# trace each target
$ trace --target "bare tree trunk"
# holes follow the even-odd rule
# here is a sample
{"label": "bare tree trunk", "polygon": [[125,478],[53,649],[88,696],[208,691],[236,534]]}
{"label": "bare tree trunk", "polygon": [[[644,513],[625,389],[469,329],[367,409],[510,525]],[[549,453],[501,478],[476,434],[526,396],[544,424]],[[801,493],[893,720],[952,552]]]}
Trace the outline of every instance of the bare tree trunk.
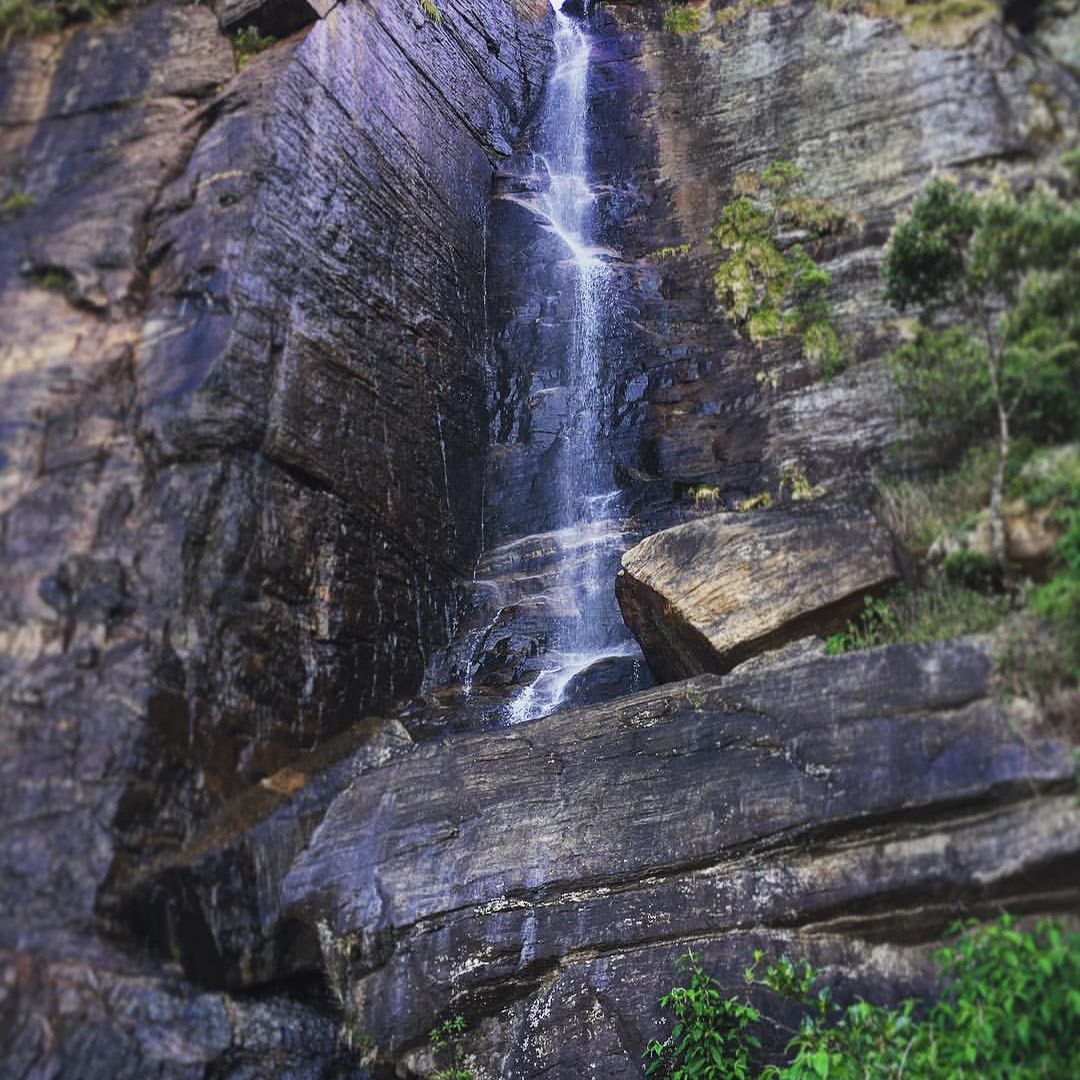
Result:
{"label": "bare tree trunk", "polygon": [[1010,444],[1008,413],[998,395],[997,406],[999,423],[997,464],[993,480],[990,505],[991,554],[994,561],[1008,577],[1007,547],[1002,504]]}

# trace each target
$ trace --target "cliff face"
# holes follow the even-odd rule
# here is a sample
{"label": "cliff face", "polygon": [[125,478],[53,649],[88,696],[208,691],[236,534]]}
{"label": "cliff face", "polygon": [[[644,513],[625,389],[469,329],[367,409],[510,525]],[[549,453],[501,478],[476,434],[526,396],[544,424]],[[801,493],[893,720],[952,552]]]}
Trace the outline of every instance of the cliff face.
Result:
{"label": "cliff face", "polygon": [[[0,218],[2,577],[4,948],[13,980],[4,1032],[17,1076],[51,1061],[63,1075],[194,1075],[229,1049],[228,1030],[191,1049],[135,1045],[153,997],[136,992],[118,1015],[59,1004],[55,964],[81,966],[87,943],[47,944],[56,933],[87,934],[108,903],[105,879],[120,883],[149,854],[174,847],[209,809],[418,684],[427,652],[445,637],[455,579],[470,568],[479,543],[479,461],[487,438],[483,386],[485,233],[492,168],[529,110],[547,63],[546,4],[466,4],[449,10],[440,28],[409,4],[346,5],[236,70],[232,47],[207,8],[162,5],[10,48],[0,59],[0,139],[7,186],[33,202]],[[328,1039],[286,1041],[297,1061],[334,1050],[333,1024],[315,1017]],[[64,1062],[91,1036],[111,1048],[102,1061],[73,1072]],[[122,970],[125,988],[147,974],[107,952],[85,964]],[[277,1034],[259,1029],[243,1053],[267,1049]],[[175,979],[156,994],[191,994]]]}
{"label": "cliff face", "polygon": [[[550,60],[550,11],[538,0],[444,2],[439,26],[406,0],[341,4],[236,71],[231,47],[208,9],[165,4],[13,47],[0,55],[0,144],[6,190],[34,200],[0,215],[0,595],[3,1043],[12,1076],[362,1076],[352,1036],[371,1033],[383,1069],[426,1070],[425,1033],[450,1008],[469,1015],[479,1076],[635,1076],[676,955],[691,944],[733,987],[752,948],[788,949],[843,970],[850,986],[924,985],[927,946],[958,913],[1074,909],[1078,834],[1067,743],[1026,707],[996,701],[982,644],[942,645],[830,660],[805,652],[532,723],[418,748],[397,720],[356,722],[428,686],[456,679],[460,582],[474,572],[530,594],[551,572],[550,460],[563,423],[558,362],[574,316],[553,286],[562,250],[518,197],[528,190],[532,117]],[[897,430],[880,356],[898,332],[878,293],[880,250],[897,212],[935,169],[1029,182],[1074,135],[1077,76],[1050,52],[1073,14],[1063,8],[1032,37],[992,24],[957,46],[916,45],[891,23],[796,0],[685,36],[663,33],[657,5],[609,6],[592,14],[591,166],[622,330],[607,344],[603,425],[630,519],[601,541],[613,557],[637,538],[690,516],[687,487],[708,483],[721,501],[775,490],[787,474],[851,502]],[[788,342],[753,348],[723,322],[711,290],[708,236],[739,175],[785,157],[805,170],[808,193],[846,209],[851,224],[822,248],[853,363],[827,380]],[[492,686],[507,683],[543,649],[551,613],[523,607],[483,656]],[[314,18],[304,5],[223,5],[220,17],[279,28]],[[460,624],[465,636],[495,610],[473,594]]]}

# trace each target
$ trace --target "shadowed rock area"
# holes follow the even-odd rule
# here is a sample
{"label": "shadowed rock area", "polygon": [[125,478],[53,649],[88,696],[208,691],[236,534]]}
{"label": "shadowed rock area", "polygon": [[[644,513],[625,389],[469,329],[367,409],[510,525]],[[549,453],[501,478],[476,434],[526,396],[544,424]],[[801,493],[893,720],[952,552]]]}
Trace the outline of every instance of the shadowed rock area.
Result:
{"label": "shadowed rock area", "polygon": [[[8,990],[2,1044],[22,1047],[14,1075],[43,1075],[85,1055],[84,1076],[322,1075],[337,1058],[337,1020],[323,990],[316,993],[320,1038],[287,1040],[258,1067],[232,1060],[228,1032],[189,1052],[163,1015],[150,1058],[134,1050],[156,1008],[139,990],[153,974],[89,938],[103,928],[129,942],[125,890],[144,862],[174,851],[226,802],[419,685],[427,654],[446,640],[458,576],[469,572],[480,542],[478,462],[484,453],[484,278],[486,217],[493,167],[530,111],[549,53],[547,4],[445,4],[442,29],[408,4],[346,4],[237,68],[232,46],[209,8],[161,3],[16,44],[0,54],[0,151],[5,197],[20,196],[0,217],[0,699],[4,836],[0,894]],[[102,995],[130,999],[130,1021],[100,1022],[51,985],[57,964],[89,969]],[[215,986],[198,928],[163,942]],[[252,1062],[279,1037],[269,1031],[249,1038]],[[193,995],[174,972],[156,994]]]}

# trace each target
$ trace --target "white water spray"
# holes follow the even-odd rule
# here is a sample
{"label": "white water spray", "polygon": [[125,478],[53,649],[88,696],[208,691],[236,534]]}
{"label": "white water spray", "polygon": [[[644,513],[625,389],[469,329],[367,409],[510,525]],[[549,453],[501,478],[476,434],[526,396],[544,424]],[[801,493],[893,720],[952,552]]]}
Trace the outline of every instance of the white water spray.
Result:
{"label": "white water spray", "polygon": [[603,347],[610,328],[611,273],[603,252],[592,240],[597,197],[589,187],[587,125],[590,40],[581,23],[559,11],[559,0],[551,0],[556,13],[555,64],[541,113],[537,165],[546,182],[538,204],[550,230],[562,241],[568,253],[567,278],[573,289],[573,317],[566,367],[566,413],[557,462],[558,525],[566,532],[575,557],[562,560],[559,585],[575,599],[576,612],[565,623],[539,677],[513,700],[507,714],[511,723],[544,715],[556,708],[573,676],[603,656],[630,655],[633,651],[616,609],[610,575],[604,569],[612,554],[612,528],[604,526],[620,515],[619,499],[603,444]]}

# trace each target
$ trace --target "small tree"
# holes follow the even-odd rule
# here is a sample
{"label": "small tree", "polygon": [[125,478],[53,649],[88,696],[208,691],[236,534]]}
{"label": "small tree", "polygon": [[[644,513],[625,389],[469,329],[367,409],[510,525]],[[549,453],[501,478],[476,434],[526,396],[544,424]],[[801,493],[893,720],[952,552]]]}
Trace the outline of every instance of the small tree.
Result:
{"label": "small tree", "polygon": [[913,416],[930,428],[965,427],[978,431],[989,419],[995,432],[997,455],[990,509],[992,556],[1003,569],[1007,565],[1002,503],[1012,433],[1018,410],[1031,408],[1036,399],[1053,399],[1057,383],[1071,409],[1080,352],[1080,320],[1075,303],[1080,291],[1080,208],[1040,186],[1021,199],[1000,181],[981,194],[965,190],[949,179],[934,179],[916,200],[907,219],[897,226],[890,241],[884,266],[887,299],[897,310],[917,309],[921,324],[917,338],[894,354],[897,375]]}

